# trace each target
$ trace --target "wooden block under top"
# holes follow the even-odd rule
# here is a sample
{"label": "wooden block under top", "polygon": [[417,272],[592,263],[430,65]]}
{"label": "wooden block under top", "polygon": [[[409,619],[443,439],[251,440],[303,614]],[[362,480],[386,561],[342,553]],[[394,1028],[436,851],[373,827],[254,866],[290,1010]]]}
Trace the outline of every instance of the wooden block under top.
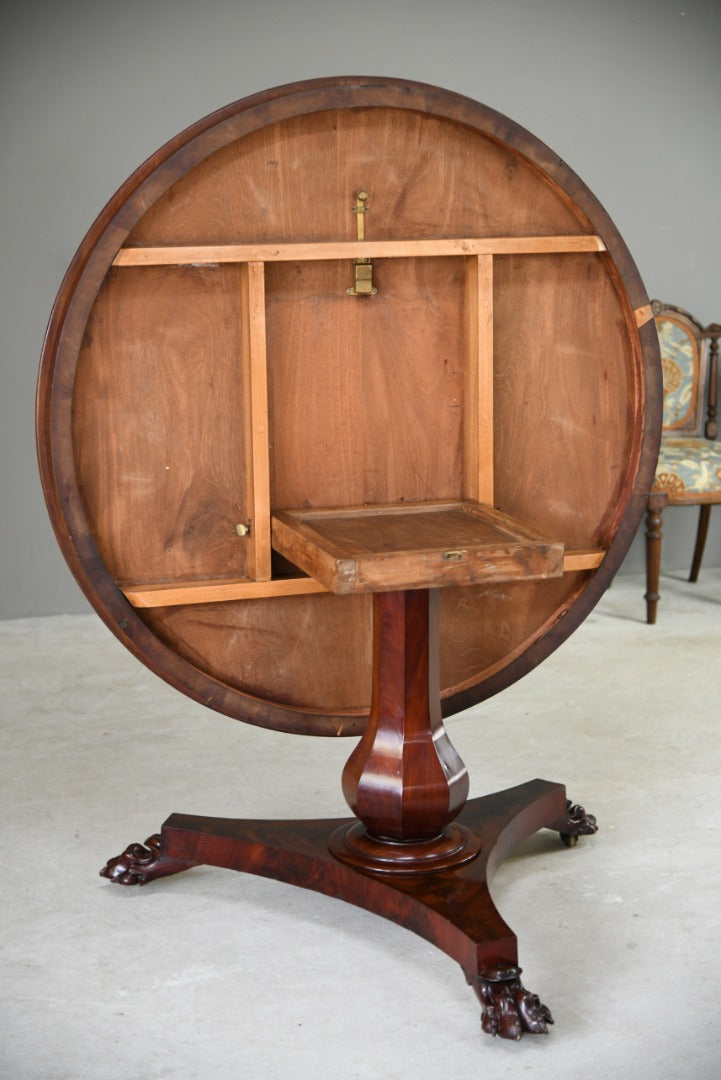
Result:
{"label": "wooden block under top", "polygon": [[278,552],[331,591],[343,594],[557,577],[563,573],[563,544],[547,539],[511,517],[482,504],[467,500],[394,504],[330,509],[295,509],[275,512],[272,519],[272,544]]}

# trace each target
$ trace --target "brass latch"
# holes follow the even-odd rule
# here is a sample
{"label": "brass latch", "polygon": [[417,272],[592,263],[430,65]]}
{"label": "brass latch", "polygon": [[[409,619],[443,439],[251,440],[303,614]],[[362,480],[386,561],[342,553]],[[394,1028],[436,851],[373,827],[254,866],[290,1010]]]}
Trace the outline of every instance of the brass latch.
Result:
{"label": "brass latch", "polygon": [[[370,259],[357,258],[353,260],[354,270],[354,285],[346,290],[348,295],[359,296],[370,296],[376,294],[377,290],[373,285],[372,278],[373,268]],[[368,212],[367,202],[368,198],[368,192],[361,190],[356,193],[356,204],[352,211],[357,216],[357,239],[361,242],[365,240],[365,216]]]}

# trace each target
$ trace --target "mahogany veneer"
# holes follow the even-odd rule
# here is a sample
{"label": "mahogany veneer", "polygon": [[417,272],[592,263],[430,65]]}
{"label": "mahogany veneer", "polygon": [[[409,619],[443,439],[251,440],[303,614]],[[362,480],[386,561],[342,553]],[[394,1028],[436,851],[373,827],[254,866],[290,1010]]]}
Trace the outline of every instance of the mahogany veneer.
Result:
{"label": "mahogany veneer", "polygon": [[229,105],[169,141],[121,187],[85,237],[61,287],[48,327],[38,386],[37,427],[41,475],[51,520],[70,568],[101,617],[134,655],[181,692],[229,716],[294,734],[361,735],[342,777],[353,820],[259,823],[174,816],[146,845],[132,845],[102,872],[121,884],[142,883],[204,862],[279,878],[360,904],[420,932],[458,961],[482,1000],[484,1030],[509,1038],[546,1029],[551,1013],[520,983],[516,942],[489,900],[488,883],[499,862],[521,838],[546,825],[570,842],[596,824],[558,785],[539,781],[467,803],[468,777],[442,719],[497,693],[546,657],[578,626],[610,582],[637,528],[653,474],[660,430],[661,368],[648,297],[617,229],[579,178],[542,143],[503,116],[456,94],[400,80],[347,77],[281,87]]}

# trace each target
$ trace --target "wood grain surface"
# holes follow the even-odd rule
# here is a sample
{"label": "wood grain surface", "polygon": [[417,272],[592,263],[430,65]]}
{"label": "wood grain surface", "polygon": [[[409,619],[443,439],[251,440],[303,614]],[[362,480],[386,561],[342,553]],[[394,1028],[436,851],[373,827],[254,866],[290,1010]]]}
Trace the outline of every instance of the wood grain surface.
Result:
{"label": "wood grain surface", "polygon": [[354,593],[443,587],[516,580],[538,580],[563,574],[563,547],[507,516],[473,501],[423,502],[322,510],[293,510],[276,513],[272,519],[273,544],[286,558],[338,595]]}
{"label": "wood grain surface", "polygon": [[[656,459],[661,369],[652,322],[637,319],[649,300],[617,229],[585,186],[554,153],[504,116],[450,92],[397,80],[339,78],[281,87],[226,107],[169,141],[121,187],[87,235],[63,282],[48,327],[38,387],[38,449],[44,492],[60,546],[83,590],[110,627],[135,655],[178,689],[232,716],[292,731],[343,735],[361,730],[370,694],[370,608],[365,598],[311,593],[290,566],[277,579],[269,548],[271,513],[288,509],[477,497],[565,547],[567,573],[555,580],[446,588],[441,598],[441,684],[448,714],[496,692],[546,657],[588,613],[619,564],[636,529]],[[358,245],[354,206],[358,190],[368,191],[365,232],[376,295],[349,297]],[[160,266],[143,249],[173,248]]]}
{"label": "wood grain surface", "polygon": [[250,517],[250,480],[243,445],[244,387],[241,376],[243,328],[239,315],[240,269],[226,267],[212,270],[154,268],[135,275],[111,271],[91,312],[80,356],[73,400],[73,441],[76,473],[81,478],[88,521],[104,562],[116,581],[155,582],[190,576],[214,577],[245,574],[247,545],[234,533],[234,526]]}

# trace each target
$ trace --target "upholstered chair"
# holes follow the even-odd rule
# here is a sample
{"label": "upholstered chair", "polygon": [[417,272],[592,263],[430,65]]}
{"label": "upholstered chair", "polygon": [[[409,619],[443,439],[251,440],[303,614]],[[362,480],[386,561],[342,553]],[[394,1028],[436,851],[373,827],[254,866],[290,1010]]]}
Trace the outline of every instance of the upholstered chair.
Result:
{"label": "upholstered chair", "polygon": [[704,327],[685,310],[654,300],[652,306],[659,337],[663,370],[663,429],[660,452],[653,486],[648,501],[646,541],[647,601],[647,623],[655,623],[658,603],[663,510],[668,506],[699,505],[700,511],[695,547],[689,580],[695,583],[699,573],[708,527],[711,504],[721,502],[721,442],[717,441],[717,399],[718,353],[721,325],[714,323]]}

